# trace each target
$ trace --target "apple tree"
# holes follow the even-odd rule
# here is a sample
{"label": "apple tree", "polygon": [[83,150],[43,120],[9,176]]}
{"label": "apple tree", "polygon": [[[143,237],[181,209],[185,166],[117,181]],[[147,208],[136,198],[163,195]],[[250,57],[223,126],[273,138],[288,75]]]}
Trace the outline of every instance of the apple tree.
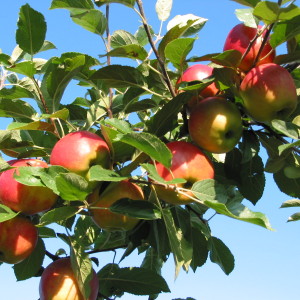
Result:
{"label": "apple tree", "polygon": [[[269,220],[263,213],[253,211],[246,206],[248,200],[254,205],[261,199],[265,188],[265,172],[272,173],[279,190],[294,199],[283,203],[281,207],[296,207],[300,205],[299,111],[298,103],[300,83],[300,8],[291,1],[234,0],[245,7],[236,11],[240,23],[224,39],[224,51],[196,57],[189,54],[197,42],[197,36],[208,20],[194,14],[182,15],[169,20],[173,0],[157,0],[155,4],[157,15],[165,31],[156,32],[148,21],[142,0],[53,0],[49,2],[50,9],[68,9],[73,22],[100,37],[106,50],[94,58],[88,53],[68,52],[45,59],[44,52],[55,48],[55,41],[46,40],[47,25],[44,15],[27,4],[20,7],[16,35],[16,46],[11,53],[0,53],[1,74],[0,89],[0,116],[11,121],[6,129],[0,131],[1,168],[0,185],[0,262],[12,264],[18,281],[41,275],[40,299],[52,299],[51,291],[57,291],[62,299],[107,299],[121,298],[123,294],[149,295],[149,299],[156,299],[160,293],[169,293],[169,288],[160,271],[168,259],[174,259],[176,276],[182,269],[195,271],[206,263],[217,263],[226,275],[234,269],[234,256],[222,240],[212,234],[206,212],[211,212],[271,230]],[[121,29],[110,33],[111,3],[134,10],[142,25],[132,33]],[[140,267],[120,267],[116,261],[100,266],[102,252],[118,250],[123,252],[122,261],[136,250],[145,257]],[[50,269],[72,278],[72,285],[51,280],[52,273],[44,261],[46,256],[62,266]],[[46,247],[49,237],[63,240],[65,247],[52,254]],[[65,90],[75,83],[86,91],[73,99],[65,99]],[[8,239],[6,232],[13,236],[30,236],[28,243]],[[30,227],[31,232],[26,232],[26,226],[12,226],[19,220]],[[295,212],[288,220],[295,221],[300,220],[300,213]],[[277,47],[286,45],[284,54],[276,54]],[[261,149],[266,150],[267,160],[262,160]],[[52,283],[50,291],[47,281]]]}

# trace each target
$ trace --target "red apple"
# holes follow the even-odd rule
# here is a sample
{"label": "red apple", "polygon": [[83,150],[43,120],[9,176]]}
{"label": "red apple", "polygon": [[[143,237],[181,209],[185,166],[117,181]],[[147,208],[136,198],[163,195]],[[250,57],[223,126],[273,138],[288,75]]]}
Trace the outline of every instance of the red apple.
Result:
{"label": "red apple", "polygon": [[[176,86],[180,83],[183,82],[201,81],[206,78],[212,75],[213,71],[213,68],[207,65],[200,64],[196,64],[189,67],[184,71],[182,75],[177,81]],[[196,104],[197,104],[197,102],[203,98],[209,97],[211,96],[215,96],[218,92],[219,91],[216,86],[215,83],[211,83],[211,84],[199,92],[199,96],[197,97],[193,97],[189,102],[188,104],[190,107]]]}
{"label": "red apple", "polygon": [[[214,169],[211,161],[199,148],[190,143],[182,141],[174,141],[166,144],[173,156],[170,169],[167,168],[159,162],[156,162],[156,168],[159,175],[167,181],[177,178],[182,178],[186,180],[186,183],[180,184],[176,184],[176,187],[190,189],[195,182],[205,179],[214,179]],[[167,187],[156,185],[155,187],[159,198],[172,204],[187,204],[193,202],[190,197],[177,192],[174,185]],[[188,196],[193,196],[192,192],[187,192]]]}
{"label": "red apple", "polygon": [[224,98],[218,97],[210,97],[201,101],[195,109],[191,113],[188,123],[189,129],[189,133],[193,141],[202,149],[214,153],[223,153],[228,152],[233,149],[240,139],[242,135],[243,129],[241,115],[236,105]]}
{"label": "red apple", "polygon": [[74,272],[72,268],[70,258],[62,258],[53,262],[45,268],[42,274],[39,287],[40,300],[96,300],[98,296],[99,282],[96,274],[93,269],[93,276],[90,282],[91,293],[88,299],[85,299],[80,291]]}
{"label": "red apple", "polygon": [[0,261],[11,264],[16,264],[22,261],[30,255],[34,249],[37,243],[38,237],[38,233],[36,228],[30,220],[24,217],[16,216],[16,217],[0,223]]}
{"label": "red apple", "polygon": [[293,79],[289,72],[285,68],[273,63],[261,65],[250,70],[244,78],[240,86],[240,92],[246,112],[254,119],[260,122],[269,122],[275,119],[279,119],[286,120],[296,108],[298,102],[297,97],[296,87]]}
{"label": "red apple", "polygon": [[132,200],[144,200],[143,190],[136,184],[126,180],[122,180],[124,181],[110,183],[108,187],[99,195],[99,187],[95,189],[93,193],[89,195],[88,200],[92,207],[96,207],[99,209],[91,209],[92,213],[92,217],[94,221],[100,228],[111,231],[122,230],[130,230],[134,228],[139,221],[139,219],[112,212],[107,209],[115,202],[123,198],[128,198]]}
{"label": "red apple", "polygon": [[[246,26],[242,23],[232,28],[227,37],[224,46],[223,50],[236,50],[244,54],[250,43],[256,35],[258,30],[262,29],[262,26],[258,26],[258,28],[254,28]],[[249,52],[245,55],[244,59],[240,62],[239,68],[245,72],[249,71],[254,65],[255,60],[263,41],[265,35],[265,31],[263,34],[258,37],[250,48]],[[269,41],[267,41],[261,53],[256,65],[258,65],[273,62],[275,57],[275,51],[270,45]]]}
{"label": "red apple", "polygon": [[101,137],[94,133],[87,131],[79,131],[75,132],[71,132],[59,140],[55,145],[52,150],[50,158],[50,165],[59,165],[66,168],[70,171],[89,179],[89,168],[94,165],[100,165],[105,168],[109,168],[111,164],[110,150],[107,144]]}
{"label": "red apple", "polygon": [[41,160],[37,159],[20,159],[18,160],[12,160],[7,162],[15,169],[7,170],[1,173],[0,178],[0,202],[13,210],[26,214],[30,215],[45,211],[51,208],[55,203],[58,197],[52,190],[46,187],[40,186],[31,186],[20,183],[14,179],[14,173],[18,174],[18,167],[28,167],[28,166],[45,168],[49,167],[47,163]]}

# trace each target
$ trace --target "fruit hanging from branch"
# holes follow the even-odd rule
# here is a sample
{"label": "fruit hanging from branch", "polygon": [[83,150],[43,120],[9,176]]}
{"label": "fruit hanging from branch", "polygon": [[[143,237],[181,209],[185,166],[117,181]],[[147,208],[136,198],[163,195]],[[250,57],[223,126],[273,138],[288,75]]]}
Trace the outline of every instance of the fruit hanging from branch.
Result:
{"label": "fruit hanging from branch", "polygon": [[157,172],[164,180],[169,181],[176,178],[181,178],[186,180],[186,182],[174,185],[165,186],[161,185],[155,185],[155,188],[160,199],[172,204],[185,204],[192,203],[194,200],[190,198],[194,195],[189,191],[184,191],[182,194],[175,189],[180,188],[190,189],[195,182],[205,179],[214,179],[214,169],[213,164],[211,161],[199,148],[192,144],[184,141],[175,141],[167,143],[167,146],[173,155],[170,169],[166,168],[163,164],[156,162],[155,164]]}
{"label": "fruit hanging from branch", "polygon": [[7,162],[14,168],[5,171],[1,173],[0,178],[0,203],[1,203],[18,212],[21,212],[28,215],[32,215],[38,213],[48,210],[55,204],[58,197],[52,190],[47,187],[43,186],[32,186],[23,184],[19,182],[14,178],[14,174],[18,174],[19,172],[18,167],[34,167],[47,168],[49,164],[39,159],[20,159],[18,160],[12,160]]}
{"label": "fruit hanging from branch", "polygon": [[[61,258],[54,261],[46,267],[41,276],[39,288],[40,300],[85,300],[85,299],[80,290],[72,267],[70,258]],[[90,288],[90,297],[86,300],[96,300],[98,296],[99,282],[95,271],[93,269],[92,273],[92,277],[89,284]]]}
{"label": "fruit hanging from branch", "polygon": [[281,66],[273,63],[269,63],[267,64],[263,64],[251,69],[244,78],[240,86],[240,92],[246,112],[255,120],[261,122],[269,122],[275,119],[287,120],[288,118],[295,109],[297,105],[297,96],[296,87],[293,78],[287,70]]}
{"label": "fruit hanging from branch", "polygon": [[[260,32],[263,28],[260,24],[257,28],[247,26],[241,23],[233,27],[226,38],[223,49],[224,51],[229,50],[236,50],[240,52],[244,56],[239,66],[242,71],[246,72],[256,65],[264,64],[273,62],[275,57],[275,50],[271,46],[268,40],[263,46],[263,41],[265,37],[266,31]],[[260,51],[261,46],[264,48]]]}
{"label": "fruit hanging from branch", "polygon": [[189,133],[193,141],[202,149],[214,153],[226,153],[233,149],[239,141],[242,135],[243,129],[241,114],[235,104],[221,97],[208,97],[210,98],[203,99],[191,112],[188,123],[189,129]]}
{"label": "fruit hanging from branch", "polygon": [[19,263],[29,256],[33,251],[37,243],[38,238],[38,234],[37,229],[33,224],[30,219],[22,216],[15,216],[15,217],[6,221],[0,223],[0,262],[3,262],[11,264],[15,264]]}

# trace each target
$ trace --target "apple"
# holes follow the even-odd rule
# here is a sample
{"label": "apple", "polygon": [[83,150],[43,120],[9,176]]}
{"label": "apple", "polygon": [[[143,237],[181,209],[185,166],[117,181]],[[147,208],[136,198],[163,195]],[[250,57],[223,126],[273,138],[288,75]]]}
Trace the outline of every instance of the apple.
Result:
{"label": "apple", "polygon": [[[176,83],[176,86],[182,82],[202,81],[204,79],[212,75],[213,71],[213,68],[207,65],[200,64],[196,64],[187,68],[183,73]],[[219,91],[216,86],[215,83],[211,83],[211,84],[199,92],[199,95],[196,97],[194,97],[189,101],[188,106],[192,106],[196,104],[197,104],[197,102],[203,98],[209,97],[211,96],[215,96]]]}
{"label": "apple", "polygon": [[97,209],[91,209],[92,213],[92,218],[97,225],[101,228],[110,231],[124,230],[125,231],[133,229],[139,221],[139,219],[116,213],[111,212],[107,209],[115,202],[123,198],[128,198],[132,200],[144,200],[144,196],[143,191],[138,185],[127,180],[122,180],[124,181],[110,183],[107,187],[103,192],[99,194],[100,190],[99,187],[94,190],[92,194],[90,194],[88,198],[88,202],[91,203],[91,207],[97,207]]}
{"label": "apple", "polygon": [[54,146],[51,153],[50,158],[50,165],[59,165],[66,168],[70,171],[89,179],[89,170],[91,166],[96,165],[100,165],[104,168],[110,168],[111,164],[110,150],[107,144],[101,137],[94,133],[87,131],[79,131],[75,132],[72,132],[66,135],[59,140]]}
{"label": "apple", "polygon": [[0,174],[0,203],[1,203],[18,212],[21,212],[28,215],[31,215],[48,210],[54,205],[58,197],[52,190],[46,187],[42,186],[33,186],[25,185],[19,182],[14,178],[14,173],[18,174],[18,167],[29,167],[27,166],[36,167],[47,168],[49,164],[39,159],[20,159],[18,160],[12,160],[7,162],[12,166],[16,168],[10,169],[5,171]]}
{"label": "apple", "polygon": [[242,120],[240,112],[235,104],[221,97],[208,97],[200,102],[197,107],[191,111],[190,117],[188,121],[189,133],[193,141],[202,149],[212,153],[226,153],[233,149],[240,139],[243,131]]}
{"label": "apple", "polygon": [[206,179],[214,179],[214,168],[211,160],[197,147],[189,142],[181,141],[174,141],[166,144],[166,145],[170,150],[172,154],[172,160],[170,169],[167,168],[162,164],[158,162],[155,163],[157,172],[164,180],[169,181],[173,179],[180,178],[185,179],[187,182],[174,185],[170,185],[165,187],[161,185],[155,185],[158,197],[167,202],[173,204],[186,204],[194,202],[189,196],[191,196],[193,196],[192,192],[187,192],[188,196],[182,194],[175,190],[176,187],[190,189],[195,182]]}
{"label": "apple", "polygon": [[[236,50],[244,54],[250,43],[254,38],[259,30],[263,28],[259,24],[258,28],[252,28],[241,23],[233,27],[226,38],[223,49],[224,51],[229,50]],[[249,71],[254,65],[255,60],[257,56],[265,35],[265,32],[258,37],[250,48],[249,52],[245,56],[238,67],[245,72]],[[275,50],[271,46],[268,40],[264,46],[256,65],[264,64],[273,62],[275,57]]]}
{"label": "apple", "polygon": [[38,232],[36,228],[30,220],[22,216],[17,216],[4,222],[0,222],[0,261],[11,264],[16,264],[22,261],[30,255],[34,249],[37,243],[38,237]]}
{"label": "apple", "polygon": [[251,69],[243,79],[240,86],[240,94],[243,101],[243,105],[250,116],[257,121],[262,122],[269,122],[275,119],[279,119],[286,120],[296,108],[297,104],[297,96],[296,87],[293,78],[287,70],[281,66],[273,63],[263,64]]}
{"label": "apple", "polygon": [[40,300],[96,300],[98,296],[99,286],[99,282],[95,271],[93,269],[93,276],[90,282],[91,293],[88,299],[85,299],[80,291],[74,272],[72,268],[71,262],[70,258],[66,257],[54,261],[45,268],[42,274],[40,281],[39,288]]}

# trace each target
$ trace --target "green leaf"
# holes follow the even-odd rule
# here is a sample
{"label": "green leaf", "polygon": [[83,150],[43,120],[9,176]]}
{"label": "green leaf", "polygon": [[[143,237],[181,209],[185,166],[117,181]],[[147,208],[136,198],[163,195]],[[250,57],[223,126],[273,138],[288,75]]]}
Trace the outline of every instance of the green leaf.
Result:
{"label": "green leaf", "polygon": [[34,98],[34,94],[29,90],[21,86],[17,85],[16,87],[16,85],[9,88],[2,88],[0,91],[0,98],[10,99],[29,98]]}
{"label": "green leaf", "polygon": [[39,186],[43,187],[45,186],[40,178],[40,174],[44,172],[44,168],[42,167],[35,167],[28,166],[24,167],[18,167],[18,173],[15,172],[14,174],[14,178],[19,182],[25,185],[32,186]]}
{"label": "green leaf", "polygon": [[273,175],[274,179],[280,191],[292,197],[299,198],[300,198],[300,178],[289,178],[285,175],[284,170],[285,169],[282,169],[274,174]]}
{"label": "green leaf", "polygon": [[110,51],[104,55],[101,55],[101,57],[109,56],[112,57],[123,57],[133,59],[137,59],[142,61],[146,59],[148,57],[148,53],[147,52],[141,45],[135,44],[132,44],[128,45],[120,46]]}
{"label": "green leaf", "polygon": [[113,118],[105,120],[105,124],[107,124],[114,127],[115,128],[121,133],[125,134],[128,133],[132,133],[132,131],[130,123],[124,120],[116,119],[117,118]]}
{"label": "green leaf", "polygon": [[170,167],[171,165],[172,154],[166,145],[158,138],[154,135],[144,132],[138,133],[132,132],[134,133],[128,133],[118,136],[118,140],[134,147],[148,155],[153,159],[161,163],[166,167]]}
{"label": "green leaf", "polygon": [[57,236],[55,230],[51,228],[45,227],[38,227],[37,230],[38,228],[39,237],[42,238],[56,238]]}
{"label": "green leaf", "polygon": [[115,65],[109,65],[98,70],[92,75],[91,79],[101,80],[107,87],[116,88],[126,88],[131,86],[142,87],[145,85],[145,80],[141,72],[134,68],[129,66]]}
{"label": "green leaf", "polygon": [[86,246],[88,247],[92,245],[93,244],[100,233],[100,229],[99,228],[94,222],[90,216],[82,215],[78,218],[78,219],[75,225],[74,230],[74,236],[78,243],[84,247]]}
{"label": "green leaf", "polygon": [[230,274],[234,268],[234,258],[231,252],[227,246],[219,239],[215,237],[210,237],[208,241],[208,245],[210,250],[210,257],[211,261],[219,265],[226,275]]}
{"label": "green leaf", "polygon": [[147,201],[131,200],[132,199],[123,198],[113,203],[109,208],[110,211],[128,216],[140,219],[149,220],[154,220],[162,217],[158,207],[152,203]]}
{"label": "green leaf", "polygon": [[116,182],[124,180],[130,178],[126,176],[120,176],[119,174],[112,170],[105,169],[99,165],[94,165],[96,166],[92,166],[89,171],[90,176],[89,180],[92,181],[112,181]]}
{"label": "green leaf", "polygon": [[100,35],[100,36],[104,34],[106,30],[107,26],[107,20],[103,13],[99,10],[94,9],[90,9],[85,11],[77,13],[71,13],[71,17],[74,22],[90,32]]}
{"label": "green leaf", "polygon": [[139,44],[139,43],[136,37],[131,34],[131,33],[124,30],[118,30],[114,32],[111,37],[111,46],[112,48],[116,48],[128,45],[137,44],[135,45]]}
{"label": "green leaf", "polygon": [[52,0],[51,6],[50,9],[64,8],[67,9],[71,10],[74,9],[82,9],[84,10],[89,9],[93,9],[94,7],[93,2],[90,0]]}
{"label": "green leaf", "polygon": [[261,2],[257,4],[253,11],[253,13],[254,15],[265,23],[267,24],[271,24],[277,21],[278,17],[279,17],[280,9],[279,5],[277,3],[269,1],[261,1]]}
{"label": "green leaf", "polygon": [[299,138],[299,126],[298,126],[295,124],[288,122],[286,122],[282,120],[277,120],[277,119],[272,121],[272,126],[277,130],[290,138],[298,140]]}
{"label": "green leaf", "polygon": [[17,213],[13,211],[8,207],[2,204],[0,204],[0,222],[4,222],[13,218],[17,215]]}
{"label": "green leaf", "polygon": [[26,76],[30,78],[32,78],[35,74],[37,71],[36,66],[35,68],[35,63],[32,61],[24,61],[13,65],[9,68],[8,69],[12,71]]}
{"label": "green leaf", "polygon": [[41,115],[42,120],[43,119],[45,118],[49,119],[54,118],[58,118],[62,120],[67,120],[69,117],[69,110],[67,108],[63,108],[63,109],[57,111],[52,114],[45,114]]}
{"label": "green leaf", "polygon": [[13,118],[15,118],[19,120],[26,119],[33,120],[36,116],[36,112],[32,106],[29,103],[19,99],[0,99],[0,117]]}
{"label": "green leaf", "polygon": [[252,8],[250,8],[245,9],[237,9],[236,8],[235,13],[238,19],[246,25],[246,26],[256,28],[257,26],[256,20],[254,16],[253,15],[253,10]]}
{"label": "green leaf", "polygon": [[135,4],[136,0],[94,0],[96,5],[101,6],[105,4],[116,3],[122,4],[129,7],[133,8]]}
{"label": "green leaf", "polygon": [[39,222],[38,226],[44,226],[50,224],[59,222],[64,221],[73,216],[79,211],[79,208],[78,207],[70,206],[64,206],[62,207],[54,208],[47,212],[43,214],[41,218],[40,219],[40,224]]}
{"label": "green leaf", "polygon": [[11,130],[31,130],[48,131],[53,133],[55,132],[55,128],[53,124],[47,122],[39,121],[34,121],[36,122],[24,123],[16,122],[12,122],[7,128]]}
{"label": "green leaf", "polygon": [[90,188],[88,183],[82,176],[72,173],[63,173],[59,175],[58,175],[55,179],[56,184],[59,194],[64,200],[73,201],[79,200],[84,201],[89,193],[91,193],[91,188]]}
{"label": "green leaf", "polygon": [[288,222],[295,221],[299,221],[300,219],[300,212],[296,213],[295,213],[288,218]]}
{"label": "green leaf", "polygon": [[93,272],[92,263],[88,256],[88,254],[84,252],[82,246],[75,241],[71,239],[71,262],[72,268],[75,274],[79,288],[82,294],[85,299],[88,299],[91,292],[91,288],[90,281],[92,280],[93,276]]}
{"label": "green leaf", "polygon": [[164,135],[171,130],[178,126],[178,122],[177,117],[183,106],[186,103],[190,100],[193,94],[187,92],[185,93],[181,93],[177,96],[163,105],[161,109],[157,112],[155,114],[147,123],[147,129],[150,133],[154,134],[159,137]]}
{"label": "green leaf", "polygon": [[135,267],[129,268],[120,268],[114,264],[108,264],[103,268],[99,271],[98,276],[99,280],[100,292],[107,296],[108,291],[114,291],[125,292],[130,293],[136,295],[148,295],[155,294],[163,292],[170,292],[170,291],[166,282],[161,276],[154,271],[144,268],[139,268]]}
{"label": "green leaf", "polygon": [[252,131],[244,130],[243,133],[242,140],[239,146],[240,149],[242,154],[242,158],[241,163],[245,163],[249,162],[252,158],[258,154],[260,149],[260,144],[257,135]]}
{"label": "green leaf", "polygon": [[170,245],[174,257],[175,263],[175,277],[177,277],[179,273],[181,266],[187,271],[192,259],[192,247],[190,243],[184,238],[183,233],[181,229],[176,227],[172,214],[170,210],[164,209],[162,212],[163,219],[165,224]]}
{"label": "green leaf", "polygon": [[292,200],[288,200],[283,203],[282,204],[280,208],[287,208],[296,207],[300,207],[300,200],[298,199],[290,199]]}
{"label": "green leaf", "polygon": [[143,111],[157,107],[158,105],[156,101],[152,99],[141,99],[143,100],[136,101],[134,100],[130,102],[125,106],[124,110],[126,114],[134,112]]}
{"label": "green leaf", "polygon": [[186,65],[186,58],[187,56],[193,48],[194,42],[197,40],[194,38],[180,38],[182,39],[177,39],[173,41],[172,41],[166,46],[165,51],[165,56],[177,69],[182,70],[183,70]]}
{"label": "green leaf", "polygon": [[37,275],[40,270],[42,266],[45,255],[45,245],[42,239],[40,238],[39,237],[37,244],[34,249],[33,251],[26,259],[19,263],[14,265],[13,267],[15,276],[16,276],[17,281],[27,280],[28,279],[32,277]]}
{"label": "green leaf", "polygon": [[23,50],[31,55],[33,55],[40,50],[44,43],[47,28],[45,20],[43,15],[30,7],[29,4],[25,4],[20,8],[19,17],[17,25],[18,27],[16,33],[16,41],[22,50]]}
{"label": "green leaf", "polygon": [[[134,36],[137,40],[137,43],[142,46],[144,46],[148,44],[149,42],[149,40],[146,32],[144,26],[140,25],[142,26],[139,26],[137,31],[136,31]],[[152,37],[155,33],[152,27],[149,25],[150,29],[150,33]]]}
{"label": "green leaf", "polygon": [[253,7],[254,7],[262,0],[230,0],[236,2],[242,5]]}
{"label": "green leaf", "polygon": [[272,228],[266,216],[262,213],[258,212],[254,212],[249,209],[242,204],[238,202],[232,202],[228,204],[228,206],[220,202],[215,198],[222,198],[227,196],[223,194],[223,191],[221,196],[220,192],[216,192],[214,187],[215,183],[211,178],[207,180],[203,180],[195,183],[191,189],[195,196],[199,199],[201,203],[213,209],[218,213],[225,215],[229,217],[250,223],[263,227],[267,229],[272,230]]}

